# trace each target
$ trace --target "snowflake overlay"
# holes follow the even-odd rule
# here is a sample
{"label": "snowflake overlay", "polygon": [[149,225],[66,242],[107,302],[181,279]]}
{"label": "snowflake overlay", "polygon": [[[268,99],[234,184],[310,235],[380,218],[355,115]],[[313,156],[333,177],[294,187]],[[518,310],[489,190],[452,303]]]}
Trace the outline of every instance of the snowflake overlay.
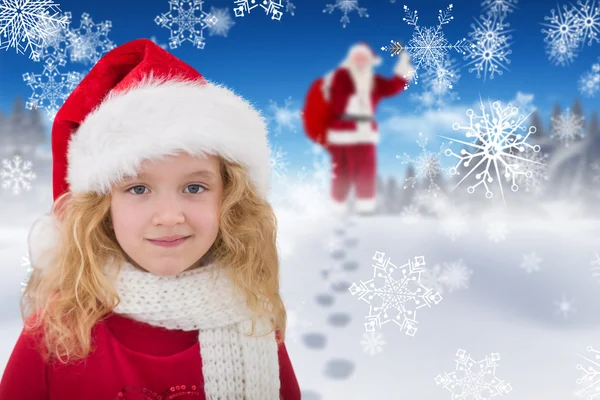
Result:
{"label": "snowflake overlay", "polygon": [[513,12],[516,7],[518,0],[484,0],[482,3],[483,11],[487,13],[495,13],[505,15],[508,13]]}
{"label": "snowflake overlay", "polygon": [[525,255],[523,255],[523,260],[521,264],[521,268],[522,268],[529,274],[540,270],[540,265],[539,265],[542,260],[542,259],[537,256],[535,252]]}
{"label": "snowflake overlay", "polygon": [[561,300],[559,301],[555,301],[556,312],[561,314],[565,320],[566,319],[567,319],[570,313],[574,312],[576,310],[573,305],[575,301],[573,299],[569,300],[568,301],[566,297],[563,293]]}
{"label": "snowflake overlay", "polygon": [[557,65],[564,66],[570,64],[577,55],[580,49],[586,44],[590,46],[594,43],[600,43],[600,4],[596,4],[596,0],[586,0],[585,2],[579,0],[576,5],[557,7],[557,11],[551,9],[551,15],[544,18],[544,20],[549,22],[541,24],[547,28],[541,30],[545,35],[546,51],[549,56],[550,61]]}
{"label": "snowflake overlay", "polygon": [[576,368],[584,374],[575,380],[577,384],[583,386],[576,393],[577,396],[587,395],[586,400],[592,400],[600,396],[600,351],[596,350],[591,346],[587,346],[586,351],[591,354],[587,356],[586,355],[576,354],[587,362],[587,367],[585,367],[581,364],[577,364]]}
{"label": "snowflake overlay", "polygon": [[112,25],[111,21],[105,21],[97,24],[93,22],[89,14],[83,12],[81,19],[79,28],[71,30],[71,61],[94,64],[105,54],[116,47],[115,43],[111,41],[108,37]]}
{"label": "snowflake overlay", "polygon": [[418,25],[418,11],[411,12],[407,6],[403,6],[406,16],[402,19],[409,25],[414,26],[414,33],[406,46],[399,42],[392,40],[391,45],[382,47],[381,50],[390,52],[392,56],[398,55],[405,49],[411,56],[415,71],[413,78],[414,83],[418,84],[419,70],[438,70],[443,64],[451,49],[461,54],[465,55],[467,46],[464,38],[452,44],[445,38],[442,28],[454,18],[451,14],[453,6],[449,5],[445,11],[439,10],[438,20],[439,24],[434,27],[423,27]]}
{"label": "snowflake overlay", "polygon": [[567,147],[574,141],[583,138],[584,134],[584,117],[573,113],[569,108],[564,112],[555,117],[551,117],[552,129],[552,133],[551,138],[555,139],[563,143]]}
{"label": "snowflake overlay", "polygon": [[[469,169],[471,162],[475,164],[458,183],[455,188],[474,173],[477,183],[468,187],[467,191],[472,194],[478,186],[482,185],[486,188],[485,198],[493,198],[493,193],[490,188],[490,184],[497,180],[504,201],[504,193],[501,176],[502,168],[504,177],[512,181],[511,190],[516,192],[519,188],[517,177],[523,174],[529,178],[533,176],[533,172],[527,168],[521,168],[523,164],[516,164],[514,160],[526,161],[530,164],[535,164],[539,162],[520,156],[527,148],[535,152],[540,152],[540,145],[531,145],[526,142],[530,135],[535,133],[536,129],[533,125],[527,129],[523,125],[529,116],[522,116],[518,114],[518,109],[509,104],[504,108],[499,101],[490,105],[491,114],[486,112],[486,107],[481,99],[481,115],[476,115],[473,109],[468,109],[466,113],[471,123],[467,126],[462,126],[458,123],[453,124],[453,130],[464,130],[466,138],[475,138],[472,142],[457,140],[443,136],[442,137],[473,148],[472,152],[462,148],[460,155],[449,149],[445,150],[446,155],[458,158],[457,164],[449,170],[451,175],[459,175],[458,169],[460,165]],[[483,167],[483,171],[477,172],[479,166]]]}
{"label": "snowflake overlay", "polygon": [[161,14],[154,19],[155,23],[161,27],[165,27],[170,30],[169,47],[173,49],[177,48],[187,41],[191,42],[197,49],[204,49],[206,43],[202,31],[217,23],[216,17],[203,11],[203,0],[170,0],[169,5],[170,9],[168,13]]}
{"label": "snowflake overlay", "polygon": [[60,14],[60,8],[51,0],[3,0],[0,4],[0,49],[5,49],[14,48],[16,52],[22,54],[29,52],[30,58],[35,58],[39,56],[40,48],[46,38],[53,35],[66,26],[67,22]]}
{"label": "snowflake overlay", "polygon": [[343,25],[344,29],[350,22],[350,18],[349,20],[348,14],[355,10],[358,13],[359,17],[370,17],[367,13],[367,9],[360,7],[357,0],[336,0],[334,4],[327,4],[325,10],[324,8],[323,13],[327,12],[330,14],[338,8],[343,14],[343,15],[340,21]]}
{"label": "snowflake overlay", "polygon": [[72,14],[66,11],[63,15],[63,19],[65,25],[53,30],[53,33],[47,35],[40,46],[40,51],[32,59],[37,62],[50,59],[62,66],[66,65],[68,50],[72,36],[70,29],[70,25],[72,18]]}
{"label": "snowflake overlay", "polygon": [[81,80],[81,75],[76,72],[61,73],[56,64],[52,58],[47,58],[44,64],[44,68],[41,74],[27,73],[22,75],[24,82],[33,90],[33,94],[26,103],[26,108],[30,110],[33,109],[44,108],[49,118],[53,120],[56,114],[66,99]]}
{"label": "snowflake overlay", "polygon": [[2,169],[0,169],[0,178],[2,181],[2,185],[3,189],[12,189],[13,194],[18,195],[24,190],[28,191],[32,189],[31,182],[37,178],[36,174],[31,170],[32,164],[29,160],[24,162],[19,155],[15,155],[12,160],[4,159],[2,162]]}
{"label": "snowflake overlay", "polygon": [[382,252],[376,252],[373,258],[376,262],[372,265],[374,269],[373,278],[366,281],[360,281],[360,284],[353,283],[349,289],[350,293],[369,304],[369,315],[365,318],[369,321],[365,324],[366,331],[370,332],[390,322],[396,323],[406,335],[414,336],[418,330],[417,326],[416,315],[417,310],[423,307],[429,307],[433,304],[437,304],[442,300],[442,296],[431,288],[425,287],[421,282],[421,274],[423,273],[425,264],[424,257],[415,257],[413,262],[409,259],[407,263],[399,267],[395,266]]}
{"label": "snowflake overlay", "polygon": [[229,9],[225,8],[218,8],[211,7],[210,15],[215,17],[216,22],[208,27],[208,31],[210,36],[220,36],[227,37],[228,33],[231,28],[235,23],[230,16]]}
{"label": "snowflake overlay", "polygon": [[477,25],[471,24],[472,30],[469,34],[470,40],[467,54],[464,58],[469,61],[466,65],[473,65],[468,71],[477,73],[477,79],[483,75],[485,81],[489,73],[490,79],[493,79],[495,74],[500,75],[504,74],[501,68],[508,70],[505,64],[510,64],[508,57],[512,52],[509,48],[512,37],[507,34],[511,31],[506,30],[510,25],[504,22],[504,17],[498,13],[489,13],[488,15],[480,17],[483,21],[476,20]]}
{"label": "snowflake overlay", "polygon": [[505,240],[508,232],[508,227],[506,222],[500,221],[489,223],[487,232],[488,238],[493,242],[498,243]]}
{"label": "snowflake overlay", "polygon": [[479,361],[475,361],[465,350],[459,349],[456,354],[456,371],[449,373],[444,373],[444,375],[438,375],[435,379],[437,386],[441,385],[452,393],[452,400],[466,400],[471,399],[486,400],[499,395],[504,395],[512,391],[511,385],[495,376],[500,358],[499,353],[493,353]]}
{"label": "snowflake overlay", "polygon": [[273,149],[270,159],[270,165],[271,169],[274,173],[275,176],[279,179],[284,179],[287,172],[287,167],[289,163],[287,161],[287,152],[283,151],[280,146]]}
{"label": "snowflake overlay", "polygon": [[532,174],[521,174],[516,176],[516,182],[520,187],[524,187],[526,193],[538,195],[542,194],[545,187],[545,183],[549,180],[547,159],[549,155],[534,151],[531,149],[526,149],[521,158],[513,159],[514,163],[520,170],[527,170]]}
{"label": "snowflake overlay", "polygon": [[411,98],[417,102],[417,108],[429,110],[434,109],[440,110],[446,106],[450,102],[460,99],[457,92],[452,90],[460,78],[459,69],[454,60],[447,56],[444,60],[442,64],[438,66],[435,70],[429,69],[423,75],[423,80],[424,84],[421,93],[412,93]]}
{"label": "snowflake overlay", "polygon": [[[417,140],[417,143],[421,149],[421,152],[416,159],[406,153],[402,156],[396,156],[396,158],[401,159],[402,164],[415,164],[415,176],[406,178],[405,181],[404,190],[409,187],[414,188],[421,179],[427,180],[429,184],[428,187],[428,192],[435,197],[436,197],[440,189],[439,185],[435,182],[436,178],[442,175],[443,169],[441,165],[440,158],[444,151],[444,145],[442,144],[439,151],[435,153],[427,150],[426,148],[427,142],[427,138]],[[421,131],[418,137],[423,138]]]}
{"label": "snowflake overlay", "polygon": [[594,97],[596,93],[600,92],[600,57],[597,62],[593,64],[591,69],[582,75],[579,80],[579,89],[582,94],[587,97]]}
{"label": "snowflake overlay", "polygon": [[381,332],[369,331],[371,332],[363,332],[362,339],[360,343],[362,345],[364,352],[372,356],[383,351],[383,347],[387,342],[384,340]]}
{"label": "snowflake overlay", "polygon": [[269,100],[269,108],[272,113],[272,117],[270,118],[275,124],[274,132],[276,136],[280,134],[286,129],[294,133],[297,133],[296,125],[300,119],[300,110],[292,108],[293,102],[291,97],[289,97],[284,100],[284,106],[279,106],[274,100]]}
{"label": "snowflake overlay", "polygon": [[433,287],[433,289],[443,295],[446,290],[451,293],[455,290],[468,289],[468,285],[473,271],[465,265],[464,261],[461,258],[460,260],[451,262],[444,262],[442,265],[436,264],[433,268],[424,270],[423,278],[425,283],[429,286]]}
{"label": "snowflake overlay", "polygon": [[[267,16],[271,13],[271,19],[280,21],[283,15],[282,8],[282,0],[234,0],[234,3],[238,6],[233,8],[235,17],[244,17],[246,13],[250,14],[251,10],[257,7],[261,7]],[[295,6],[290,1],[286,1],[286,10],[292,12],[292,16]]]}

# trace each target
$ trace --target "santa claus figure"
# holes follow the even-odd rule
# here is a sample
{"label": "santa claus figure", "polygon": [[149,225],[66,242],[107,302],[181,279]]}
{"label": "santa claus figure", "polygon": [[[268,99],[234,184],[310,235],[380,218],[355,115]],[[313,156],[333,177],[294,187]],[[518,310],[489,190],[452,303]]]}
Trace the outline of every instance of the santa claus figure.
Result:
{"label": "santa claus figure", "polygon": [[403,91],[414,72],[409,55],[405,50],[401,53],[394,69],[394,77],[387,78],[375,73],[374,68],[381,64],[381,60],[366,43],[360,43],[351,47],[346,58],[339,67],[325,78],[324,89],[330,105],[333,117],[327,129],[326,137],[327,147],[331,154],[333,167],[332,198],[332,208],[338,213],[345,213],[348,209],[348,199],[350,191],[354,186],[355,192],[354,211],[360,214],[372,214],[376,207],[376,146],[380,139],[377,123],[374,119],[376,108],[382,99],[396,95]]}

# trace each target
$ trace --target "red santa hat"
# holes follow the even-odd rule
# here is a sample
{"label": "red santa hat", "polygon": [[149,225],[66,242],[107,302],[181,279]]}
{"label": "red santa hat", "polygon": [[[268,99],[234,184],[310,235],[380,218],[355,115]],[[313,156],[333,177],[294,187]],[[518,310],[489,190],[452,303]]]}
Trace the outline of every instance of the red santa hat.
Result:
{"label": "red santa hat", "polygon": [[[55,200],[66,191],[108,194],[113,184],[127,176],[134,176],[142,161],[185,152],[194,155],[213,154],[243,165],[260,196],[266,198],[269,189],[270,171],[270,151],[264,117],[248,102],[223,86],[209,82],[197,71],[148,39],[138,39],[120,46],[106,54],[92,69],[74,90],[57,113],[52,130],[53,176],[53,195]],[[40,264],[42,253],[57,244],[56,222],[51,215],[34,222],[29,235],[30,258],[33,265]]]}
{"label": "red santa hat", "polygon": [[343,64],[349,63],[353,55],[357,53],[360,53],[368,55],[372,61],[373,66],[378,66],[382,64],[382,60],[373,50],[367,43],[363,41],[351,46],[348,52],[346,59]]}

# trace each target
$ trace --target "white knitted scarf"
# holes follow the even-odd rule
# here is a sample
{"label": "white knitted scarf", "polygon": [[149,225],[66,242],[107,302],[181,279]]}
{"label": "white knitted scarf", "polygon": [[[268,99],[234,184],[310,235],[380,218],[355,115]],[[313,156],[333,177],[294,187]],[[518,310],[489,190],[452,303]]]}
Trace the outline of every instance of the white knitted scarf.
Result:
{"label": "white knitted scarf", "polygon": [[175,276],[162,277],[138,269],[125,261],[114,283],[121,300],[114,312],[151,325],[169,329],[198,330],[206,397],[207,400],[278,400],[280,387],[277,343],[274,332],[264,335],[269,327],[267,321],[257,320],[253,335],[249,336],[252,324],[251,313],[240,291],[235,288],[225,271],[212,264],[183,272]]}

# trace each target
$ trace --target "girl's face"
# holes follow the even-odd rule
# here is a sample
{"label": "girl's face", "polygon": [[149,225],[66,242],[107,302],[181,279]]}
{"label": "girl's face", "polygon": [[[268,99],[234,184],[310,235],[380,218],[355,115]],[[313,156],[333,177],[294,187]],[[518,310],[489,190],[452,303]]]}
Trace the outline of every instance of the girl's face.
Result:
{"label": "girl's face", "polygon": [[[210,248],[217,237],[221,202],[223,194],[223,185],[220,169],[220,160],[215,156],[209,155],[204,158],[196,157],[183,153],[176,156],[170,156],[161,161],[143,161],[136,177],[127,179],[115,185],[112,190],[111,213],[115,234],[120,245],[130,259],[138,266],[156,275],[163,276],[175,275],[193,266]],[[185,238],[173,241],[179,237]]]}

